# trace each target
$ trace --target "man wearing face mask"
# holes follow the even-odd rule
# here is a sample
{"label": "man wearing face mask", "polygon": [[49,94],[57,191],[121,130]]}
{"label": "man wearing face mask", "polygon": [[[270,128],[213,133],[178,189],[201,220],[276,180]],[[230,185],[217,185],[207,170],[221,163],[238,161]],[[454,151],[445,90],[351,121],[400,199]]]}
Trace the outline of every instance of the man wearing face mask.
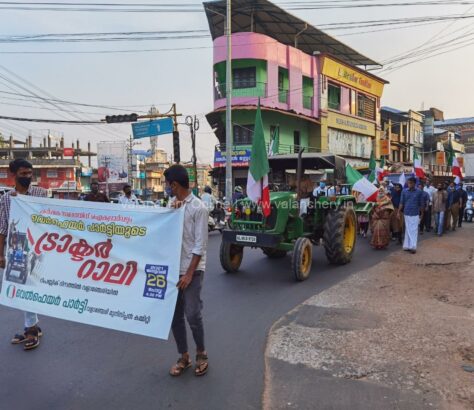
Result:
{"label": "man wearing face mask", "polygon": [[202,376],[208,372],[208,358],[204,342],[204,332],[202,316],[202,309],[201,290],[205,273],[208,233],[208,221],[209,213],[204,203],[189,190],[189,177],[186,169],[180,165],[173,165],[164,172],[168,192],[172,198],[169,207],[178,208],[184,207],[184,219],[180,268],[180,277],[177,286],[179,290],[172,325],[172,330],[180,356],[177,362],[170,370],[170,375],[175,377],[179,376],[192,365],[188,348],[185,317],[189,325],[196,345],[196,355],[195,376]]}
{"label": "man wearing face mask", "polygon": [[138,205],[138,200],[136,196],[132,193],[132,189],[131,185],[126,184],[123,189],[124,193],[124,194],[119,197],[119,202],[120,204],[131,205]]}
{"label": "man wearing face mask", "polygon": [[[15,186],[13,190],[6,193],[0,200],[0,268],[5,269],[5,245],[8,234],[11,196],[24,195],[40,197],[47,197],[47,190],[39,187],[31,186],[32,177],[33,173],[32,164],[23,159],[17,159],[9,163],[9,169],[15,178]],[[14,344],[24,344],[24,350],[30,350],[39,346],[40,340],[42,333],[38,325],[38,318],[36,313],[25,312],[24,333],[16,334],[11,341]]]}
{"label": "man wearing face mask", "polygon": [[98,182],[93,181],[90,186],[91,188],[91,192],[87,195],[84,197],[84,201],[110,203],[110,201],[105,193],[99,191],[99,186]]}

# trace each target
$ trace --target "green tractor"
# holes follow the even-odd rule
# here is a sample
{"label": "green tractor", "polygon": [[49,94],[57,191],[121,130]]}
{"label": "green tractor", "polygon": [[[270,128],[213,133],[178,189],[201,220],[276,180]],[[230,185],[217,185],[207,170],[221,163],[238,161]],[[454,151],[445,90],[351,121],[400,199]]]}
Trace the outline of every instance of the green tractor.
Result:
{"label": "green tractor", "polygon": [[[270,193],[271,211],[269,217],[264,217],[261,207],[246,198],[233,205],[230,228],[223,232],[220,250],[220,262],[225,271],[235,274],[239,270],[246,247],[261,249],[268,258],[282,258],[292,251],[291,267],[294,278],[299,282],[308,278],[311,272],[313,245],[323,244],[328,261],[333,264],[342,265],[350,262],[354,253],[356,241],[357,223],[355,208],[355,198],[350,194],[350,189],[346,188],[346,195],[310,197],[308,206],[302,211],[301,201],[296,192],[289,190],[273,192]],[[312,172],[323,169],[333,169],[337,178],[344,178],[345,160],[341,157],[311,153],[299,154],[279,155],[269,158],[273,180],[290,170],[296,171],[296,191],[300,191],[303,172]]]}

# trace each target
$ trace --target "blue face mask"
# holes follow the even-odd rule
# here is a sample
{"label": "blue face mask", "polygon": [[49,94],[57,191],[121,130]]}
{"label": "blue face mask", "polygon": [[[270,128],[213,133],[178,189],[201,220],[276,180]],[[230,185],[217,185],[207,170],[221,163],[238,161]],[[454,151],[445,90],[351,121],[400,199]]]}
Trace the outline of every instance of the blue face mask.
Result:
{"label": "blue face mask", "polygon": [[168,197],[172,197],[173,196],[172,193],[172,188],[170,186],[166,186],[165,188],[165,192]]}
{"label": "blue face mask", "polygon": [[326,184],[324,182],[320,182],[320,188],[325,188]]}

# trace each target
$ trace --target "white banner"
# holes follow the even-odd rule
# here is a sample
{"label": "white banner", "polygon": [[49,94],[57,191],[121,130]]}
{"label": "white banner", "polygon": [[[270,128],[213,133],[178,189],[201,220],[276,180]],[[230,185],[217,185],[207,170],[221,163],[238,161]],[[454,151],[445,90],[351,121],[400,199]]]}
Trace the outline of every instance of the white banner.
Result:
{"label": "white banner", "polygon": [[7,259],[1,286],[0,303],[10,307],[77,322],[164,339],[168,338],[176,301],[184,215],[183,210],[123,206],[119,205],[18,196],[12,198],[6,252]]}

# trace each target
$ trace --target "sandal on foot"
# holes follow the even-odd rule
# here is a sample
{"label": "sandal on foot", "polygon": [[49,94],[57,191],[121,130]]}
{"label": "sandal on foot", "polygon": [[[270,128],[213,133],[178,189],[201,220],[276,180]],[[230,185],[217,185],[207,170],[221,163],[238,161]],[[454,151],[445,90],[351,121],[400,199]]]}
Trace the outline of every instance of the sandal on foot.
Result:
{"label": "sandal on foot", "polygon": [[202,376],[206,374],[208,370],[209,365],[208,364],[208,358],[207,354],[197,354],[196,356],[196,360],[195,375],[198,376]]}
{"label": "sandal on foot", "polygon": [[192,364],[191,360],[182,358],[179,358],[177,362],[172,368],[170,371],[170,375],[174,377],[176,377],[181,376],[184,371],[189,368]]}
{"label": "sandal on foot", "polygon": [[[24,330],[24,333],[20,334],[15,334],[11,341],[12,344],[19,344],[24,343],[27,339],[26,333],[27,329],[26,327]],[[43,335],[42,331],[40,327],[37,327],[39,337],[42,337]]]}
{"label": "sandal on foot", "polygon": [[40,343],[39,334],[39,330],[37,326],[33,326],[35,327],[28,328],[25,332],[26,339],[24,343],[24,349],[25,351],[34,349],[38,347]]}

